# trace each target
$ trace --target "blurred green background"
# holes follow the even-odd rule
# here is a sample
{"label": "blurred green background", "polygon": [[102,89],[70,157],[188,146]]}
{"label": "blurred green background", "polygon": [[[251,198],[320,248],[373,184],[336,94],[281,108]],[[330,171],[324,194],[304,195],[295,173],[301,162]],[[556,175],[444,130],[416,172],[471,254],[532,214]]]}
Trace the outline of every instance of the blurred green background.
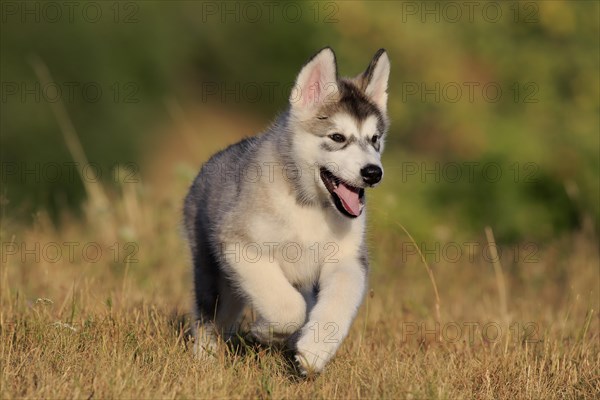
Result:
{"label": "blurred green background", "polygon": [[[58,99],[66,107],[89,161],[95,165],[108,185],[116,185],[112,173],[117,165],[137,165],[143,182],[157,191],[167,190],[170,181],[183,180],[178,197],[203,160],[216,149],[258,131],[286,107],[288,91],[302,63],[317,50],[329,44],[336,51],[341,76],[361,73],[379,47],[388,49],[392,65],[389,93],[389,111],[392,123],[384,160],[386,175],[382,186],[372,192],[371,212],[377,223],[401,223],[420,236],[444,226],[453,234],[469,235],[491,225],[500,240],[512,242],[526,239],[545,240],[588,224],[597,229],[600,220],[599,163],[599,122],[600,108],[599,3],[586,1],[504,2],[291,2],[87,2],[2,2],[0,67],[2,86],[1,117],[2,213],[29,223],[35,210],[48,210],[55,219],[66,209],[76,214],[86,192],[69,163],[73,161],[51,107]],[[240,121],[238,131],[225,135],[189,117],[202,157],[168,163],[160,157],[161,149],[182,138],[173,132],[182,128],[172,109],[189,116],[209,111],[217,119],[235,120],[235,115],[255,116],[257,131]],[[52,85],[41,85],[32,65],[37,58],[46,64],[52,76]],[[167,180],[152,179],[157,168]]]}

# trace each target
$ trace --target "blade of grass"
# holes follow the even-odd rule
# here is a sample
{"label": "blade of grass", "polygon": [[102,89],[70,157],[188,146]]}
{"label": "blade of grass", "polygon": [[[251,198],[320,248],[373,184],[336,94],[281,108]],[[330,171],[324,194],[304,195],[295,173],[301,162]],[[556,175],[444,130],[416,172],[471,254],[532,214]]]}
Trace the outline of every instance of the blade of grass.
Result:
{"label": "blade of grass", "polygon": [[425,267],[433,288],[435,297],[435,313],[437,322],[441,324],[440,307],[440,300],[438,291],[435,279],[433,273],[424,256],[420,248],[412,236],[402,224],[395,222],[405,233],[410,239],[415,246],[418,252]]}
{"label": "blade of grass", "polygon": [[500,261],[497,250],[497,246],[495,240],[492,229],[489,227],[485,227],[485,232],[491,254],[493,267],[494,269],[498,291],[500,304],[501,316],[507,320],[507,296],[505,279],[503,273],[502,267]]}
{"label": "blade of grass", "polygon": [[[502,267],[497,250],[497,245],[491,227],[487,226],[485,229],[485,233],[492,258],[492,262],[495,274],[500,304],[500,311],[504,326],[504,330],[508,333],[510,324],[508,312],[507,299],[507,289]],[[504,354],[507,354],[508,349],[508,345],[510,341],[510,334],[506,334],[505,339]]]}
{"label": "blade of grass", "polygon": [[[51,109],[59,125],[64,140],[73,159],[78,165],[78,172],[89,198],[99,206],[106,207],[108,203],[106,195],[101,185],[97,182],[93,182],[85,178],[83,174],[83,168],[88,165],[88,161],[73,124],[60,97],[58,101],[49,103]],[[41,84],[46,87],[54,81],[47,66],[37,55],[31,55],[30,62]]]}
{"label": "blade of grass", "polygon": [[[108,241],[114,237],[114,233],[118,230],[112,214],[108,199],[101,182],[87,179],[84,174],[84,170],[89,164],[73,123],[68,114],[65,106],[60,97],[58,101],[49,103],[51,109],[57,121],[70,154],[76,164],[76,168],[80,177],[87,195],[90,208],[87,209],[88,216],[99,229],[103,238]],[[39,56],[33,54],[30,58],[30,63],[41,84],[46,87],[54,81],[47,66]]]}

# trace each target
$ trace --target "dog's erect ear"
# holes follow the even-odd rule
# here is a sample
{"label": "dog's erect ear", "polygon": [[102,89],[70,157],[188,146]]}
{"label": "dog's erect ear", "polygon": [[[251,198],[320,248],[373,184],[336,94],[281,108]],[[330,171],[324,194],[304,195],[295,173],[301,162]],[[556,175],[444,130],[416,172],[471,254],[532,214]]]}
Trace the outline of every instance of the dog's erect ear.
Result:
{"label": "dog's erect ear", "polygon": [[384,112],[386,112],[387,106],[387,94],[388,82],[390,71],[390,62],[385,49],[380,49],[376,53],[367,69],[360,78],[361,82],[361,88],[368,97]]}
{"label": "dog's erect ear", "polygon": [[290,103],[293,109],[298,109],[311,110],[316,106],[324,104],[328,101],[338,92],[337,81],[337,70],[335,54],[331,48],[327,47],[317,53],[304,65],[297,78],[290,96]]}

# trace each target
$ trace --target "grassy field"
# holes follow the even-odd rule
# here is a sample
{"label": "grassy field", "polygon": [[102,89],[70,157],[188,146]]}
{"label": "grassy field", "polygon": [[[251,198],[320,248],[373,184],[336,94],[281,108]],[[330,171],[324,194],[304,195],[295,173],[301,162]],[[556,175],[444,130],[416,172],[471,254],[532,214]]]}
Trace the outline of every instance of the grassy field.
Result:
{"label": "grassy field", "polygon": [[[392,398],[497,399],[600,398],[600,249],[599,74],[600,1],[440,2],[389,1],[295,2],[285,5],[277,2],[103,1],[84,6],[78,2],[5,1],[1,4],[0,111],[0,399],[25,398]],[[368,193],[368,240],[371,262],[369,291],[347,338],[323,374],[306,380],[298,378],[286,352],[251,345],[236,351],[224,347],[210,363],[193,359],[188,315],[193,298],[189,254],[181,229],[182,200],[201,163],[223,147],[262,130],[287,103],[292,81],[309,55],[328,44],[335,49],[340,75],[354,76],[365,69],[376,49],[386,47],[392,64],[388,108],[392,124],[383,160],[386,175],[381,185]],[[253,19],[257,7],[263,18]],[[476,165],[473,176],[466,164]]]}
{"label": "grassy field", "polygon": [[[557,398],[595,398],[600,391],[600,358],[598,305],[598,239],[591,224],[584,223],[582,229],[546,243],[524,242],[499,248],[501,256],[494,259],[492,229],[472,238],[449,234],[440,226],[415,242],[406,234],[418,229],[389,219],[384,203],[397,200],[398,195],[385,184],[370,193],[369,240],[372,259],[370,290],[348,337],[335,358],[323,374],[307,381],[298,378],[283,352],[263,347],[249,347],[239,353],[224,349],[213,363],[199,362],[192,358],[187,316],[191,299],[191,277],[187,250],[180,229],[180,204],[194,167],[213,150],[236,138],[222,135],[212,143],[204,143],[202,154],[194,154],[189,164],[180,164],[185,146],[159,146],[164,158],[155,162],[167,166],[145,182],[122,183],[113,188],[87,181],[88,200],[82,219],[65,213],[57,226],[44,213],[36,214],[34,226],[25,226],[3,215],[0,324],[1,398],[286,398]],[[423,249],[423,260],[416,245]]]}

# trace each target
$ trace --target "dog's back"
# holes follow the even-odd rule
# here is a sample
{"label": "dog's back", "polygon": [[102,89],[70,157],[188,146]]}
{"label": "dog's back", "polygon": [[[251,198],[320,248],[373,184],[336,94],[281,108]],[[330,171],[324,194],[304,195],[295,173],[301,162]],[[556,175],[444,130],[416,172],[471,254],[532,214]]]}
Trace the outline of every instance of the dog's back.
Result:
{"label": "dog's back", "polygon": [[245,139],[221,151],[210,158],[204,165],[192,184],[184,203],[184,220],[187,237],[192,253],[194,280],[194,309],[196,319],[204,319],[214,317],[223,271],[219,266],[218,247],[218,240],[214,239],[224,215],[234,207],[242,193],[243,173],[251,162],[255,159],[257,150],[264,137],[258,136]]}
{"label": "dog's back", "polygon": [[[383,176],[381,156],[388,123],[386,108],[389,61],[384,50],[378,51],[364,73],[355,78],[338,78],[334,52],[326,47],[308,61],[298,75],[288,108],[266,133],[231,146],[210,159],[195,180],[185,201],[184,217],[193,258],[195,302],[194,306],[195,352],[201,356],[210,356],[216,348],[219,334],[226,340],[246,329],[252,338],[262,343],[283,342],[295,348],[297,361],[303,372],[322,370],[348,332],[366,289],[368,265],[365,249],[365,189],[377,185]],[[241,317],[249,307],[252,314],[247,327]]]}

